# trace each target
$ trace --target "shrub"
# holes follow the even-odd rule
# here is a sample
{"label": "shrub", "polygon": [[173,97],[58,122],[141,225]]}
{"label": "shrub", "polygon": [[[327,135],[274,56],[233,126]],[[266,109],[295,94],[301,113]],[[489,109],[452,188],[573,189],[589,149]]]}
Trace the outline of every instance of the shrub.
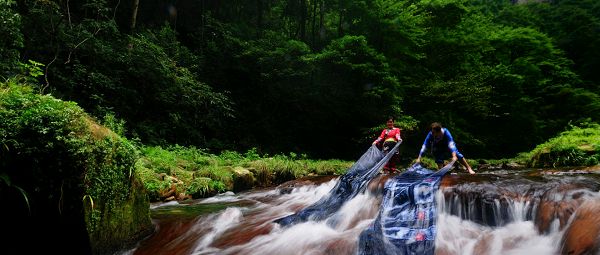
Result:
{"label": "shrub", "polygon": [[574,126],[569,130],[565,131],[544,143],[539,145],[530,152],[521,154],[518,158],[523,159],[530,167],[548,167],[571,166],[593,165],[598,164],[598,155],[600,155],[600,125],[596,124],[584,124],[583,127]]}
{"label": "shrub", "polygon": [[[51,246],[61,250],[68,246],[73,248],[88,245],[95,252],[104,252],[113,251],[128,243],[132,238],[152,228],[149,216],[149,204],[134,166],[139,154],[133,144],[104,127],[99,125],[73,102],[65,102],[48,95],[35,94],[29,86],[9,81],[0,85],[0,143],[2,147],[0,165],[0,176],[7,176],[12,185],[22,188],[27,195],[31,207],[30,218],[23,218],[19,208],[10,209],[16,213],[10,220],[19,223],[19,230],[26,229],[26,234],[39,235],[40,240],[47,240]],[[54,240],[53,233],[45,233],[39,229],[62,230],[68,235]],[[69,243],[60,243],[61,240],[69,240]],[[50,226],[37,226],[41,223]],[[80,249],[77,253],[85,253]]]}

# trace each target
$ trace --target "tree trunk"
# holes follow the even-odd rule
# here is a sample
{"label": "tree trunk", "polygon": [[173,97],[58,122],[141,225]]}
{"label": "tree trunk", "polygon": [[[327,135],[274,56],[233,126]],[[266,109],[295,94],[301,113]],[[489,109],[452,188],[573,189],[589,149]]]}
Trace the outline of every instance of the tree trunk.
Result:
{"label": "tree trunk", "polygon": [[262,25],[263,15],[263,9],[262,0],[256,0],[257,2],[257,38],[260,38],[261,36]]}
{"label": "tree trunk", "polygon": [[305,42],[306,36],[306,29],[307,11],[306,0],[301,0],[300,3],[300,40]]}
{"label": "tree trunk", "polygon": [[316,0],[312,0],[311,2],[312,6],[311,21],[312,22],[311,27],[311,46],[314,50],[316,42],[315,38],[316,36],[316,20],[318,1]]}
{"label": "tree trunk", "polygon": [[131,33],[135,29],[137,17],[138,10],[139,4],[139,0],[133,0],[133,7],[130,26]]}
{"label": "tree trunk", "polygon": [[320,16],[319,27],[319,31],[320,41],[323,41],[324,29],[324,10],[325,12],[324,2],[326,1],[322,0],[320,4],[320,8],[319,12]]}
{"label": "tree trunk", "polygon": [[346,0],[339,0],[338,3],[339,10],[339,14],[338,33],[338,37],[342,37],[343,35],[343,18],[345,11],[345,6],[344,1]]}

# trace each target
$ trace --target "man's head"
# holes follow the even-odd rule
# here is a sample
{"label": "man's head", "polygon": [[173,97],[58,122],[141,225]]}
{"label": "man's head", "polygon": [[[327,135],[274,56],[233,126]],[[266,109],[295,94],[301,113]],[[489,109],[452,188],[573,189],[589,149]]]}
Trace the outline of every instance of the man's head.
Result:
{"label": "man's head", "polygon": [[441,137],[442,135],[442,126],[439,122],[435,122],[431,124],[431,129],[432,135],[433,135],[437,138]]}

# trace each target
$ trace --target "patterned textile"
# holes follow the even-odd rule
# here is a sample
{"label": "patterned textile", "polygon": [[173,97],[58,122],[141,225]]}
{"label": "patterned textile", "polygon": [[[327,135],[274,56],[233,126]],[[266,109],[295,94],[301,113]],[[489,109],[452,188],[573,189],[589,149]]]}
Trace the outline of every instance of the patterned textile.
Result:
{"label": "patterned textile", "polygon": [[[368,183],[378,174],[380,169],[388,162],[398,149],[401,142],[399,142],[387,153],[383,153],[376,146],[371,146],[349,169],[346,174],[342,175],[339,180],[329,194],[325,196],[314,204],[309,206],[294,214],[275,220],[275,222],[283,226],[286,226],[309,220],[318,221],[326,219],[340,209],[344,203],[350,200],[366,189]],[[335,224],[336,219],[331,219],[331,224]]]}
{"label": "patterned textile", "polygon": [[437,213],[435,195],[442,177],[453,167],[453,162],[436,172],[424,168],[417,164],[413,165],[402,174],[389,179],[386,183],[384,189],[384,196],[378,216],[372,225],[360,234],[359,247],[358,254],[364,255],[371,254],[429,254],[433,255],[435,250],[435,242]]}

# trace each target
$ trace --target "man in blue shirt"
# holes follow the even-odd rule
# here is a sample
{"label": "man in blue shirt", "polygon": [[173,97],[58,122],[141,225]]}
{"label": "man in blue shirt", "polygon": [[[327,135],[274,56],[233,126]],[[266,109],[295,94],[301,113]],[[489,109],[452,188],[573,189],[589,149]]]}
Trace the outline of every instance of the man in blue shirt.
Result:
{"label": "man in blue shirt", "polygon": [[456,147],[455,143],[448,129],[442,127],[440,123],[436,122],[431,124],[431,130],[428,134],[423,144],[416,162],[419,163],[421,159],[422,154],[426,151],[429,146],[433,155],[438,166],[438,168],[442,168],[444,159],[448,151],[450,151],[452,155],[452,160],[460,162],[468,171],[471,174],[475,174],[471,167]]}

